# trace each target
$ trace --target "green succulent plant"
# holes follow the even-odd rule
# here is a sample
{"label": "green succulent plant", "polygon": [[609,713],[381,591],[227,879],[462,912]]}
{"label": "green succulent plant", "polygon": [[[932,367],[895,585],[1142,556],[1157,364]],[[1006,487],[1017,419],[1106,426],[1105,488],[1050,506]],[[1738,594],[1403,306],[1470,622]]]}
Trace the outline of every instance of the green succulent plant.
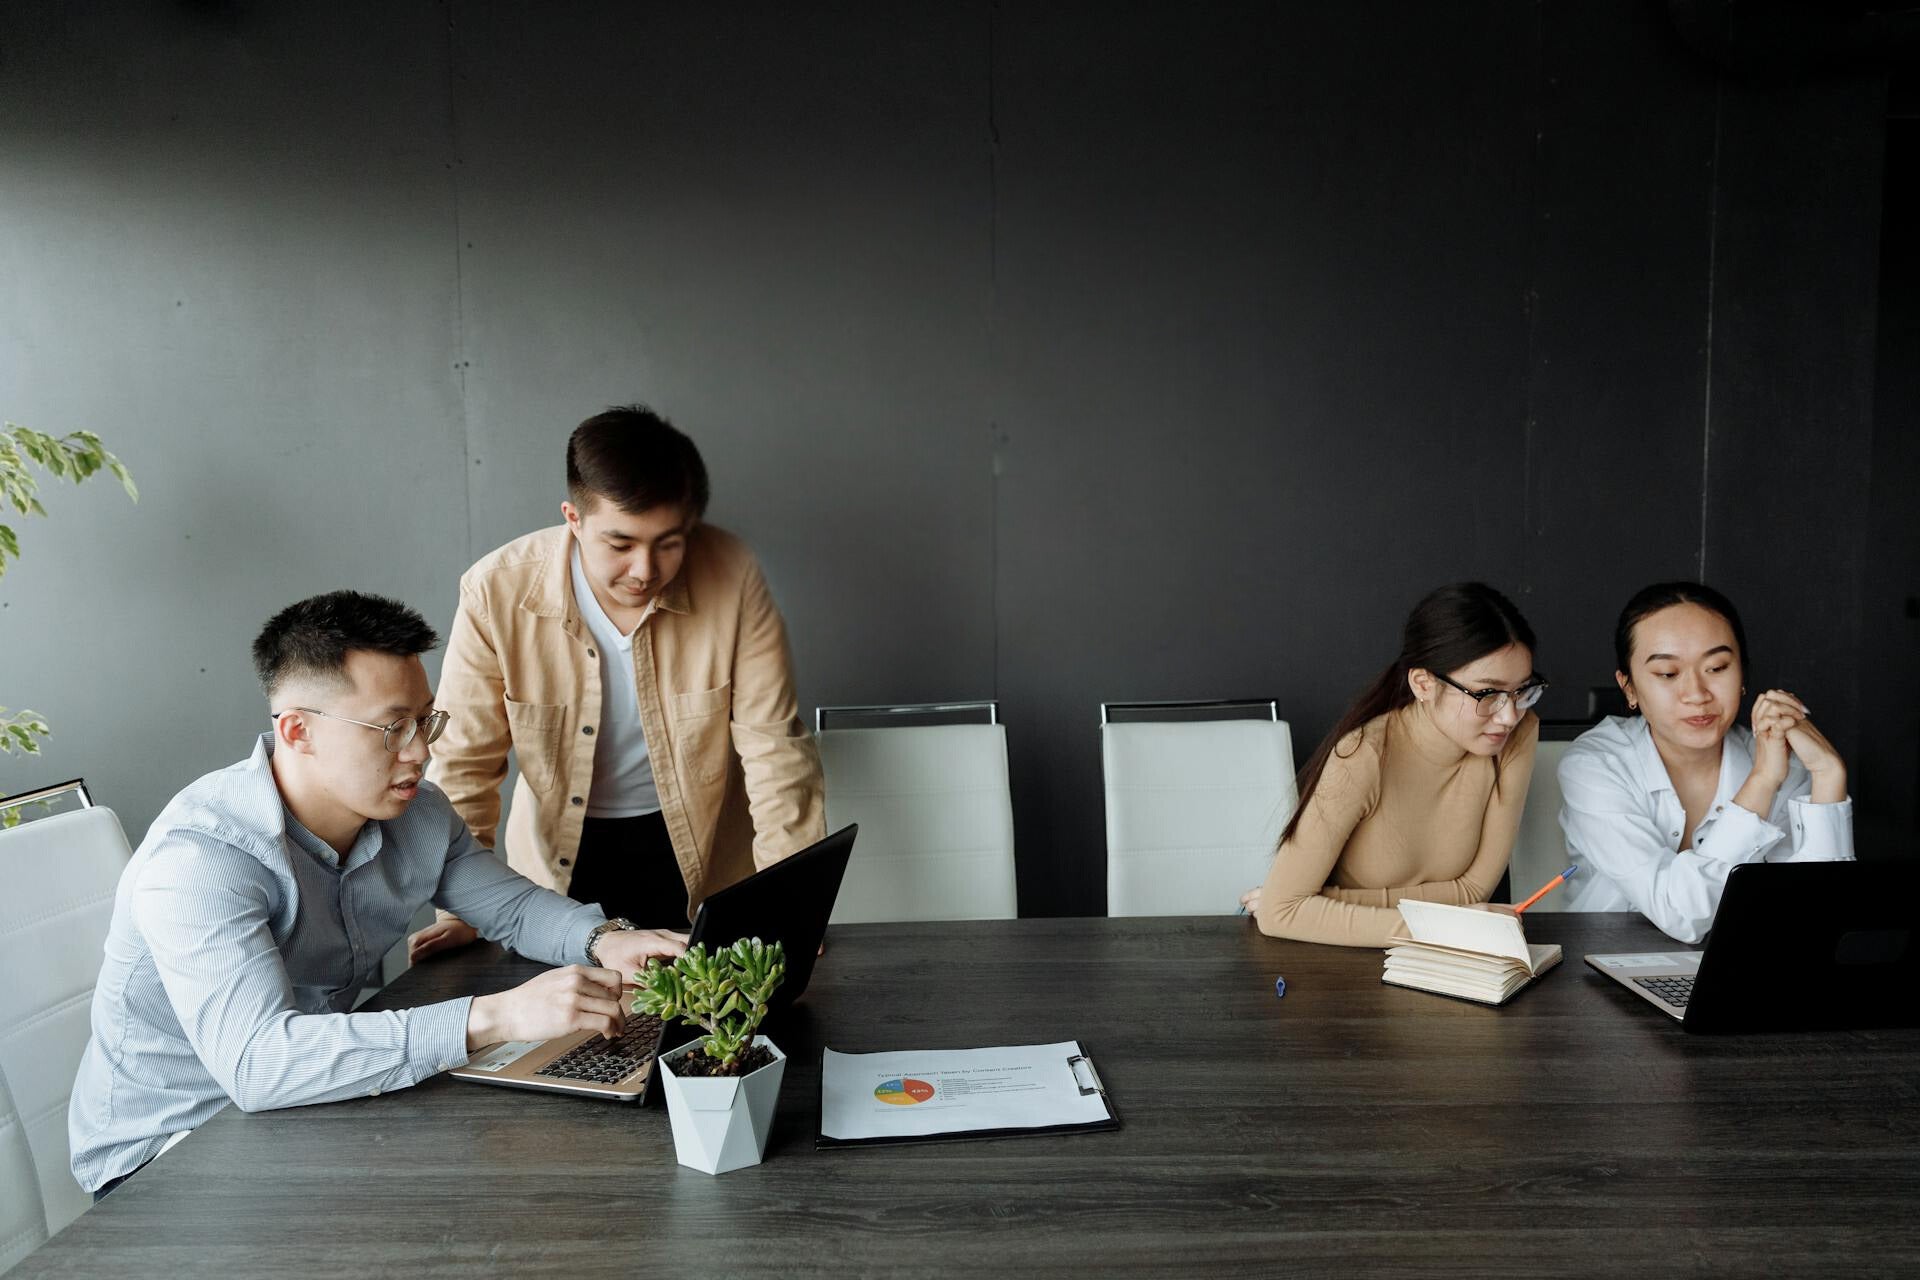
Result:
{"label": "green succulent plant", "polygon": [[751,937],[709,953],[703,944],[695,944],[669,965],[655,958],[634,979],[637,989],[632,1001],[632,1011],[680,1021],[705,1031],[699,1048],[725,1074],[734,1073],[786,972],[784,949],[779,940],[769,944]]}

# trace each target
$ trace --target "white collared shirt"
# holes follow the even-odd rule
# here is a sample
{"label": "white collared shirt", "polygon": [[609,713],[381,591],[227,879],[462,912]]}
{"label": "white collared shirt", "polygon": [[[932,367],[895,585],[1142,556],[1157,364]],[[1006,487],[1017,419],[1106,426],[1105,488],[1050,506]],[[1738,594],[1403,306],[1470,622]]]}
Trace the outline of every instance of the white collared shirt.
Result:
{"label": "white collared shirt", "polygon": [[601,707],[594,747],[592,780],[585,815],[594,818],[625,818],[658,812],[661,806],[639,708],[633,649],[635,637],[654,612],[660,597],[651,599],[631,632],[621,632],[605,613],[585,576],[577,541],[570,551],[571,581],[579,614],[596,642],[601,679]]}
{"label": "white collared shirt", "polygon": [[1727,877],[1736,864],[1755,862],[1854,860],[1851,798],[1827,805],[1810,802],[1811,776],[1797,758],[1790,759],[1788,773],[1766,818],[1733,803],[1753,767],[1753,734],[1737,725],[1724,738],[1718,787],[1709,810],[1693,831],[1691,850],[1680,851],[1687,816],[1643,717],[1610,717],[1586,732],[1566,751],[1557,771],[1564,798],[1560,818],[1572,860],[1582,868],[1563,907],[1570,911],[1638,910],[1663,931],[1683,942],[1699,942],[1711,927]]}

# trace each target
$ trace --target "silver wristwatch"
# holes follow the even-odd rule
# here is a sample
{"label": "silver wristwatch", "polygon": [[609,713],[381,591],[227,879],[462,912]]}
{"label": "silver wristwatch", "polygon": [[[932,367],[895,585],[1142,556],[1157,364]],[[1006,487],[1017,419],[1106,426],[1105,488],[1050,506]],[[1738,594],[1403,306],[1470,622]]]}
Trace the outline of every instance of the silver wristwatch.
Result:
{"label": "silver wristwatch", "polygon": [[602,967],[597,956],[597,945],[602,936],[609,932],[636,930],[639,926],[630,920],[623,917],[609,918],[591,929],[584,948],[588,963],[595,967]]}

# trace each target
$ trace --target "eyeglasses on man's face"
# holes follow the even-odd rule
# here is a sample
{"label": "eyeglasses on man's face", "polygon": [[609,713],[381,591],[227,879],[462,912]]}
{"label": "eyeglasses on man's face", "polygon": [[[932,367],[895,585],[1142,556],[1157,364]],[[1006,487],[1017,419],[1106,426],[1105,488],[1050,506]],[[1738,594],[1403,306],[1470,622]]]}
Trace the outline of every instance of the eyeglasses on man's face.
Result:
{"label": "eyeglasses on man's face", "polygon": [[[361,721],[310,707],[294,707],[288,709],[346,722],[382,732],[385,749],[390,753],[396,754],[406,749],[424,729],[427,744],[435,742],[441,735],[450,717],[445,710],[436,710],[424,717],[405,716],[384,725]],[[274,712],[272,718],[277,719],[285,712]]]}
{"label": "eyeglasses on man's face", "polygon": [[1434,672],[1435,677],[1474,701],[1476,716],[1487,720],[1498,714],[1510,703],[1523,713],[1536,704],[1549,686],[1543,677],[1533,676],[1515,690],[1493,689],[1471,690],[1442,673]]}

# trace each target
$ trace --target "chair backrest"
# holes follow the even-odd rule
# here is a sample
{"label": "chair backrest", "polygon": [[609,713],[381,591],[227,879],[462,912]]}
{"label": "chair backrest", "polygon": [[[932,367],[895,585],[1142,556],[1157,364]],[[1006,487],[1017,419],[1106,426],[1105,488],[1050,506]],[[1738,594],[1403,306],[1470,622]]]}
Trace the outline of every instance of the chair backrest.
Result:
{"label": "chair backrest", "polygon": [[[1569,856],[1559,818],[1563,798],[1558,779],[1558,767],[1572,741],[1541,741],[1537,745],[1535,762],[1509,867],[1510,900],[1517,903],[1567,868]],[[1546,896],[1528,910],[1529,914],[1564,910],[1572,895],[1564,888]]]}
{"label": "chair backrest", "polygon": [[0,975],[0,1179],[0,1271],[77,1217],[91,1202],[70,1173],[67,1134],[68,1099],[89,1032],[91,1006],[117,883],[132,853],[113,811],[98,806],[33,821],[0,833]]}
{"label": "chair backrest", "polygon": [[834,923],[960,919],[1005,919],[1017,916],[1013,827],[1004,725],[994,723],[821,730],[817,736],[825,775],[828,828],[834,830],[856,821],[861,828],[832,917]]}
{"label": "chair backrest", "polygon": [[1289,724],[1276,719],[1171,722],[1106,722],[1102,726],[1108,859],[1108,915],[1233,914],[1241,893],[1261,883],[1298,797]]}
{"label": "chair backrest", "polygon": [[93,802],[83,777],[6,796],[0,796],[0,822],[9,827],[62,812],[91,807]]}

